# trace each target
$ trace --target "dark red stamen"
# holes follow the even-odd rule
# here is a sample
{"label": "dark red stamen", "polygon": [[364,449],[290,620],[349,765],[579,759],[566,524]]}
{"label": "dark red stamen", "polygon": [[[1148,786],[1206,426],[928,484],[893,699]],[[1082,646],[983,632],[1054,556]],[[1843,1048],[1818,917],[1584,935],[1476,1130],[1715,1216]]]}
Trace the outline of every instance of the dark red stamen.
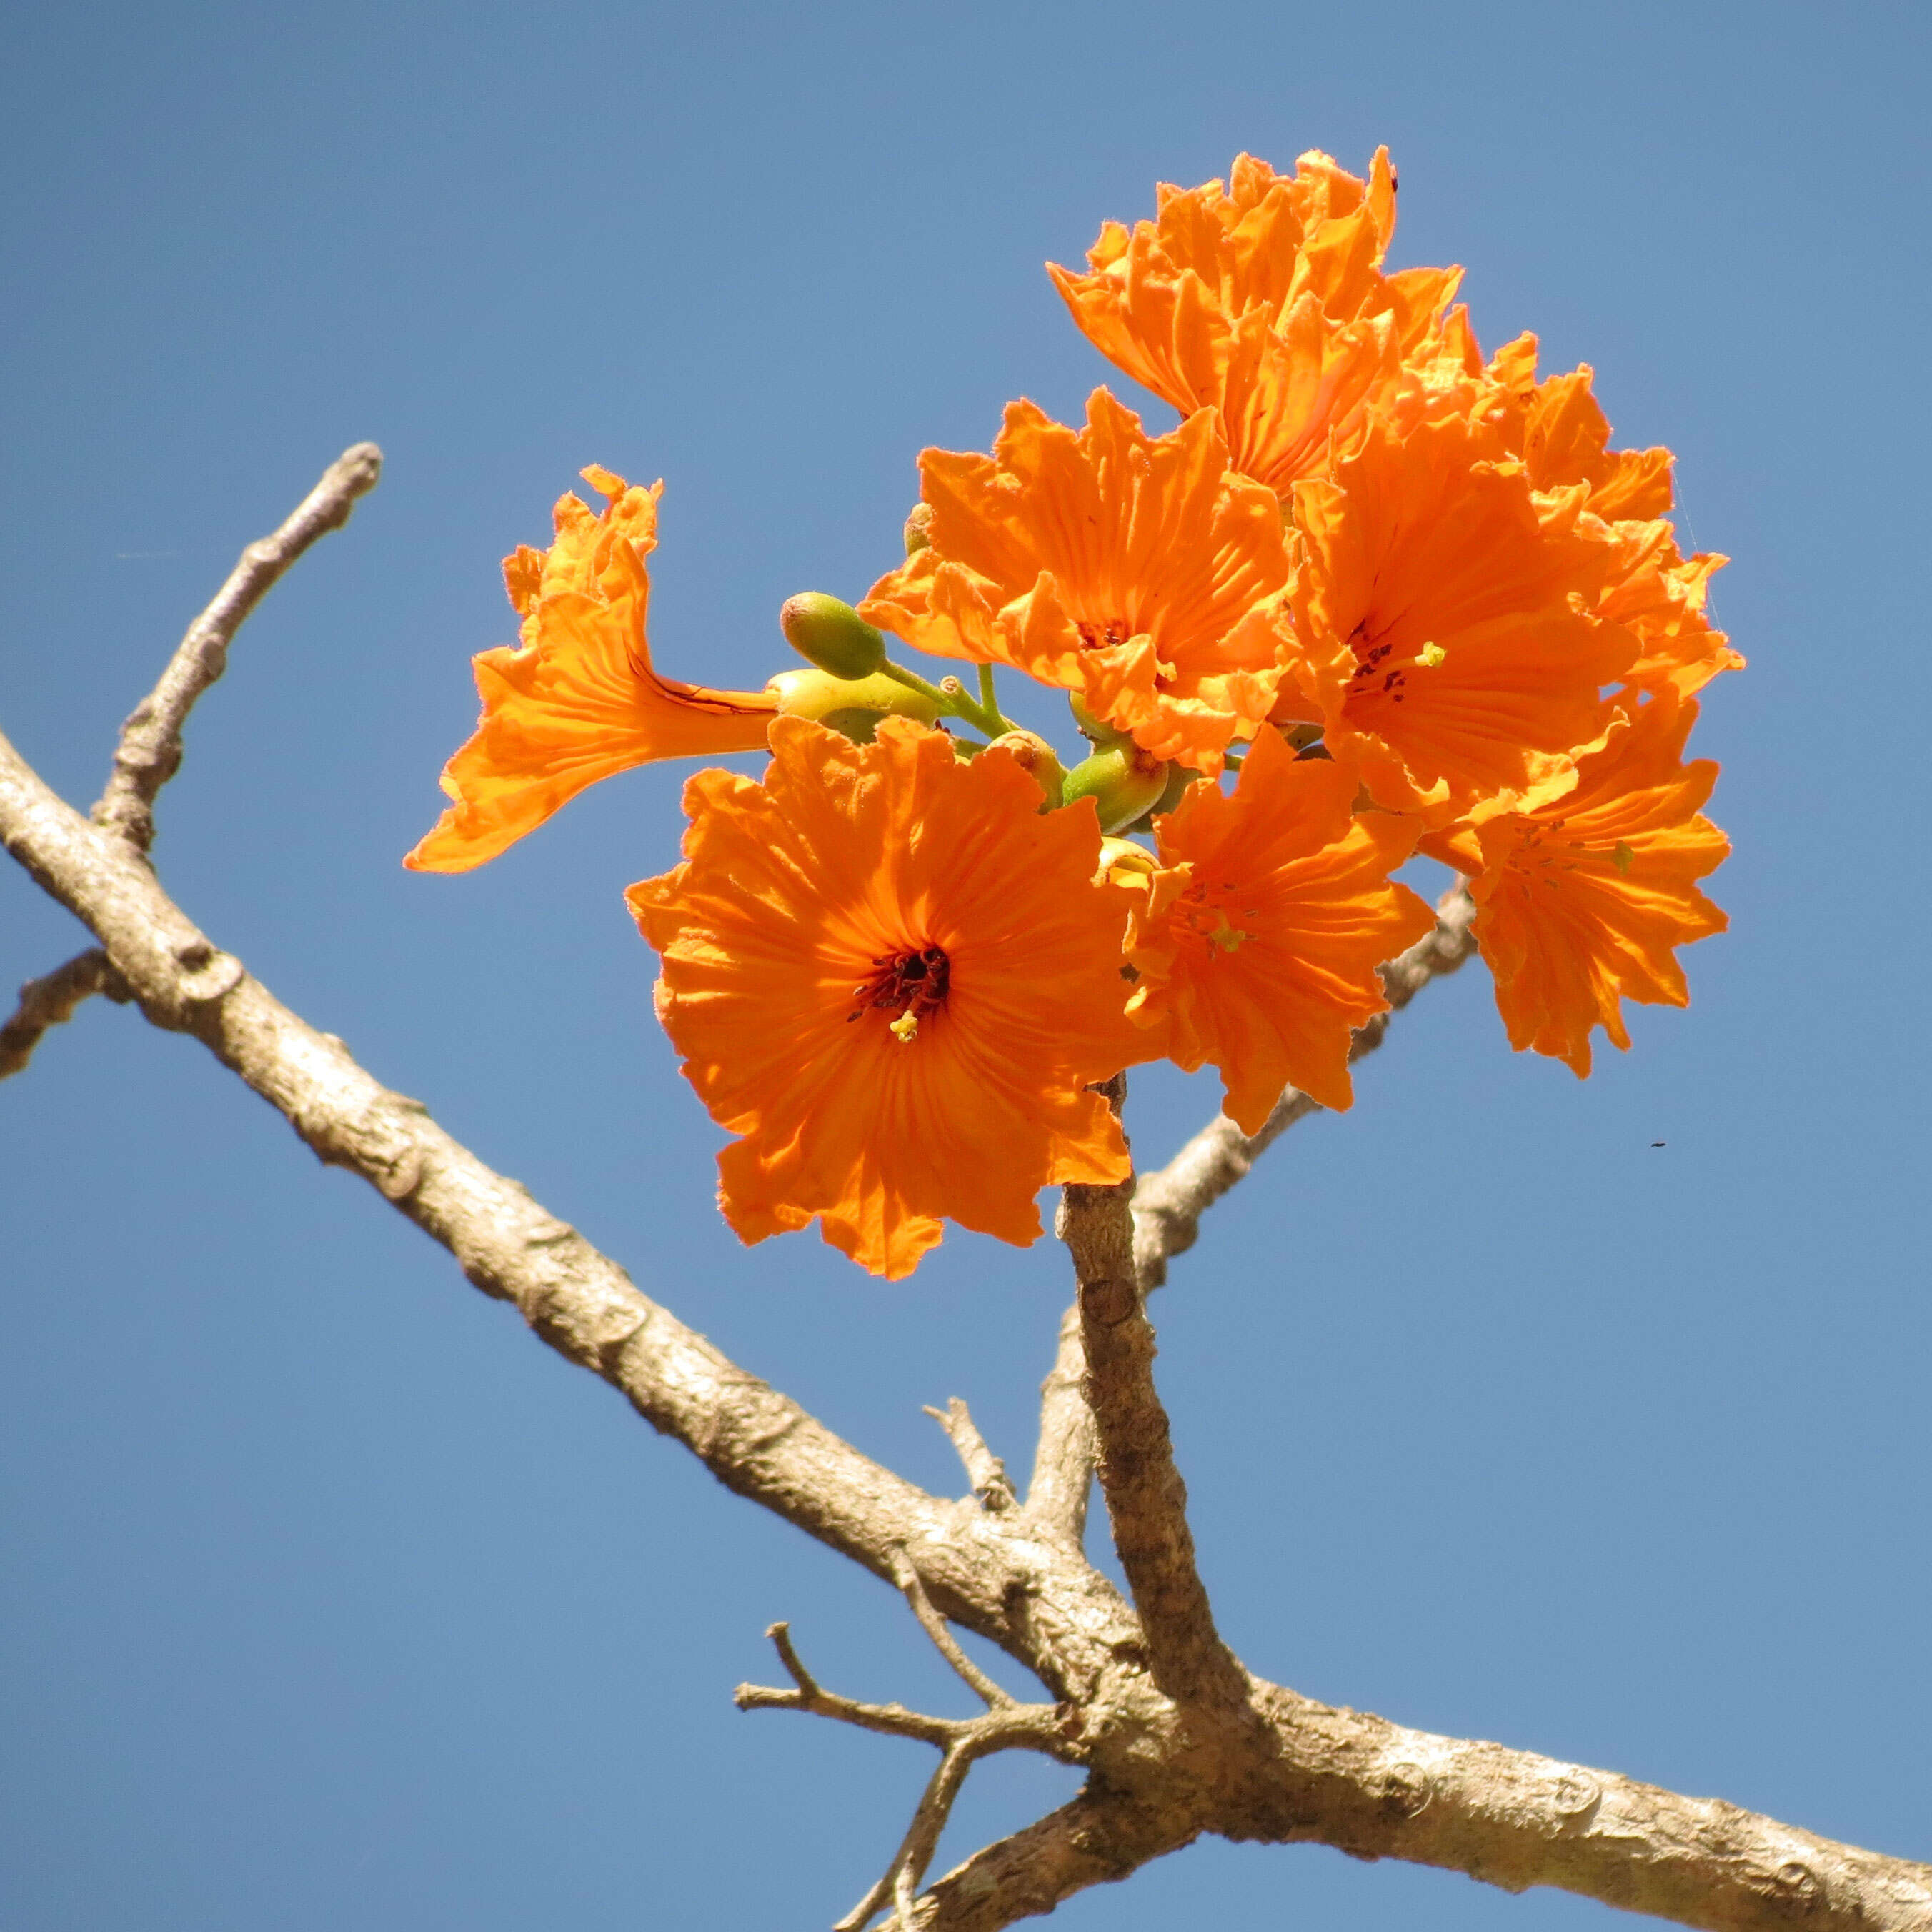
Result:
{"label": "dark red stamen", "polygon": [[944,1006],[950,985],[950,962],[944,950],[933,945],[916,952],[908,950],[879,956],[873,960],[874,973],[853,989],[856,1008],[848,1017],[848,1024],[875,1008],[898,1016],[909,1011],[920,1022]]}

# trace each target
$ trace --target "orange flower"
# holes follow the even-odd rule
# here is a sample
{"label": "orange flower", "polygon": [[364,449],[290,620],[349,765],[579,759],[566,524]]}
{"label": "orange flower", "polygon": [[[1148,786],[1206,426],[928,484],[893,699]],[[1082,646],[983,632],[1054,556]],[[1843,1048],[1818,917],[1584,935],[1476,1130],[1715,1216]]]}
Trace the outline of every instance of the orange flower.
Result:
{"label": "orange flower", "polygon": [[464,872],[495,856],[595,782],[656,758],[760,749],[776,704],[771,694],[716,690],[664,678],[652,668],[645,634],[650,583],[644,560],[655,547],[658,484],[647,490],[595,466],[581,474],[610,500],[600,516],[573,494],[560,498],[554,512],[556,538],[548,554],[522,545],[503,564],[508,596],[523,620],[520,644],[486,650],[472,661],[484,710],[476,731],[446,764],[440,784],[454,803],[404,861],[412,870]]}
{"label": "orange flower", "polygon": [[1105,356],[1184,413],[1210,406],[1220,410],[1233,468],[1282,492],[1326,461],[1330,438],[1352,435],[1369,401],[1395,380],[1402,356],[1423,346],[1454,293],[1460,271],[1420,269],[1386,276],[1379,267],[1394,226],[1395,183],[1385,148],[1377,152],[1366,184],[1320,153],[1304,154],[1291,178],[1244,154],[1235,160],[1226,192],[1218,179],[1189,191],[1162,186],[1154,223],[1105,224],[1083,276],[1052,264],[1048,270],[1078,326]]}
{"label": "orange flower", "polygon": [[1482,796],[1519,790],[1528,783],[1536,752],[1564,752],[1600,734],[1610,716],[1599,688],[1626,670],[1636,647],[1630,633],[1586,614],[1602,591],[1612,556],[1600,521],[1582,518],[1582,490],[1536,493],[1518,463],[1487,460],[1482,425],[1460,416],[1422,423],[1406,435],[1379,422],[1329,478],[1297,484],[1292,513],[1305,549],[1293,600],[1299,660],[1276,708],[1276,719],[1319,721],[1334,757],[1358,771],[1376,802],[1388,808],[1452,817]]}
{"label": "orange flower", "polygon": [[1211,412],[1201,412],[1168,435],[1150,439],[1136,417],[1102,388],[1090,398],[1087,428],[1076,434],[1024,400],[1010,405],[992,457],[927,449],[920,458],[929,544],[873,587],[860,614],[920,649],[944,656],[1005,663],[1070,692],[1152,754],[1216,773],[1230,738],[1251,735],[1268,712],[1280,676],[1281,597],[1289,572],[1281,517],[1271,491],[1226,473],[1226,452]]}
{"label": "orange flower", "polygon": [[1256,1132],[1290,1083],[1329,1108],[1347,1108],[1353,1100],[1348,1062],[1352,1030],[1388,1006],[1376,968],[1433,928],[1435,916],[1417,896],[1386,876],[1410,854],[1415,828],[1388,814],[1353,815],[1355,779],[1331,761],[1299,760],[1271,730],[1257,738],[1231,797],[1210,783],[1190,787],[1177,810],[1156,822],[1161,864],[1130,923],[1127,956],[1142,976],[1129,1010],[1151,1034],[1144,1058],[1163,1052],[1188,1072],[1210,1061],[1222,1070],[1227,1114],[1247,1134]]}
{"label": "orange flower", "polygon": [[1575,788],[1527,813],[1484,808],[1446,836],[1424,841],[1424,850],[1468,873],[1480,910],[1473,929],[1495,977],[1496,998],[1512,1045],[1562,1059],[1581,1077],[1591,1070],[1591,1030],[1599,1024],[1620,1050],[1630,1047],[1620,1000],[1684,1006],[1689,994],[1673,949],[1726,928],[1726,918],[1695,886],[1728,854],[1725,835],[1700,814],[1718,771],[1713,760],[1683,764],[1681,754],[1698,708],[1666,686],[1616,722],[1577,763]]}
{"label": "orange flower", "polygon": [[1121,1016],[1120,897],[1092,882],[1100,845],[1095,815],[1083,806],[1042,814],[1038,785],[1007,751],[992,748],[961,764],[947,736],[890,718],[864,747],[804,720],[781,717],[771,728],[772,760],[762,784],[712,770],[689,781],[685,862],[627,895],[642,932],[664,957],[657,1009],[694,1088],[719,1125],[742,1136],[720,1154],[721,1205],[747,1244],[820,1220],[824,1238],[873,1273],[902,1278],[941,1237],[941,1217],[1023,1246],[1041,1232],[1034,1196],[1048,1183],[1117,1181],[1130,1170],[1119,1126],[1088,1083],[1111,1076],[1132,1057],[1132,1030]]}
{"label": "orange flower", "polygon": [[1623,676],[1627,686],[1648,690],[1667,684],[1688,697],[1724,670],[1742,668],[1745,662],[1705,614],[1709,578],[1727,560],[1714,554],[1682,557],[1665,516],[1672,506],[1672,453],[1666,448],[1619,452],[1609,450],[1610,424],[1591,392],[1594,373],[1588,365],[1537,382],[1535,337],[1526,334],[1498,352],[1484,374],[1496,398],[1484,411],[1504,452],[1521,458],[1532,485],[1545,491],[1585,484],[1588,511],[1611,526],[1604,536],[1613,554],[1605,590],[1594,606],[1596,616],[1626,627],[1639,640],[1639,655]]}

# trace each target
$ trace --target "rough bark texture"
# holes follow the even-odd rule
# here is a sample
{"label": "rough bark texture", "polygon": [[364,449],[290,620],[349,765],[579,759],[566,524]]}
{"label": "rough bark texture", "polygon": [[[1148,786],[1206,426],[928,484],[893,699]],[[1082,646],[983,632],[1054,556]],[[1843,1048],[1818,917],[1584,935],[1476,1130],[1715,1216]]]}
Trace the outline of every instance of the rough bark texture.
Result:
{"label": "rough bark texture", "polygon": [[[1246,1674],[1219,1639],[1195,1564],[1182,1486],[1157,1393],[1143,1298],[1210,1205],[1304,1105],[1288,1096],[1262,1136],[1232,1139],[1217,1121],[1142,1188],[1068,1189],[1063,1216],[1079,1288],[1044,1388],[1040,1447],[1027,1502],[1018,1508],[964,1411],[946,1418],[980,1496],[938,1498],[868,1459],[638,1291],[622,1269],[360,1066],[339,1040],[306,1024],[203,934],[163,890],[144,856],[152,802],[192,699],[212,679],[234,626],[280,568],[244,556],[226,616],[213,619],[173,697],[131,719],[98,825],[60,800],[0,738],[0,840],[35,879],[94,932],[105,964],[74,965],[38,1009],[51,1014],[86,981],[123,987],[156,1026],[194,1036],[280,1113],[322,1160],[356,1174],[444,1246],[482,1291],[514,1304],[544,1342],[616,1387],[654,1426],[687,1446],[724,1483],[896,1585],[949,1658],[957,1648],[939,1618],[978,1631],[1039,1677],[1054,1702],[1021,1706],[984,1679],[985,1718],[943,1720],[830,1697],[788,1657],[796,1690],[748,1696],[929,1738],[948,1754],[867,1914],[894,1898],[898,1927],[992,1932],[1135,1870],[1205,1832],[1272,1842],[1310,1841],[1458,1870],[1514,1891],[1540,1883],[1715,1932],[1932,1932],[1932,1867],[1838,1844],[1738,1809],[1492,1744],[1433,1736],[1310,1700]],[[972,1756],[1004,1747],[1047,1750],[1089,1769],[1078,1798],[961,1864],[914,1901],[910,1888]],[[1468,956],[1468,908],[1452,894],[1436,934],[1388,970],[1394,1004]],[[296,551],[374,478],[372,452],[351,451],[283,532]],[[1133,1605],[1085,1561],[1080,1540],[1096,1454]]]}

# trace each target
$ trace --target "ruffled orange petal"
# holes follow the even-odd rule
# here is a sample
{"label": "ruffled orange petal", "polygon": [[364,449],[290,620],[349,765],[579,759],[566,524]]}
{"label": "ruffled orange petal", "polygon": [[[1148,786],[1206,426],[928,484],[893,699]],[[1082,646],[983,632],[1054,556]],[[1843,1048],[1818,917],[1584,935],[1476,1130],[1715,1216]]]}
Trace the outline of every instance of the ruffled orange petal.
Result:
{"label": "ruffled orange petal", "polygon": [[[944,1219],[1024,1246],[1041,1232],[1035,1196],[1047,1184],[1116,1181],[1130,1170],[1118,1123],[1088,1085],[1115,1072],[1132,1055],[1132,1030],[1121,1015],[1120,895],[1093,881],[1100,842],[1090,808],[1041,814],[1037,785],[1004,749],[961,764],[946,735],[890,718],[866,747],[798,718],[772,726],[772,760],[761,783],[712,770],[690,781],[684,863],[627,895],[643,934],[664,957],[657,1007],[694,1086],[720,1126],[742,1137],[720,1156],[721,1204],[747,1243],[818,1220],[824,1238],[872,1272],[901,1278],[939,1238]],[[859,992],[934,948],[946,962],[944,998],[929,1011]]]}
{"label": "ruffled orange petal", "polygon": [[1484,814],[1452,841],[1455,860],[1472,867],[1471,890],[1480,908],[1474,928],[1512,1046],[1561,1058],[1582,1077],[1591,1070],[1591,1031],[1599,1024],[1619,1049],[1629,1047],[1620,1000],[1684,1006],[1690,996],[1673,949],[1726,928],[1726,916],[1696,887],[1729,854],[1725,836],[1700,813],[1718,774],[1713,760],[1682,761],[1682,748],[1698,708],[1666,687],[1612,724],[1600,746],[1579,758],[1575,788],[1531,814],[1498,811]]}
{"label": "ruffled orange petal", "polygon": [[1277,734],[1266,730],[1256,740],[1232,797],[1209,784],[1190,788],[1178,810],[1157,822],[1161,864],[1129,927],[1128,956],[1142,976],[1132,999],[1133,1016],[1148,1028],[1148,1058],[1162,1052],[1190,1072],[1210,1061],[1222,1070],[1227,1114],[1247,1134],[1257,1132],[1291,1083],[1328,1107],[1346,1109],[1353,1100],[1347,1060],[1353,1030],[1388,1006],[1376,968],[1433,928],[1434,916],[1421,900],[1386,876],[1414,848],[1415,826],[1383,813],[1354,816],[1355,779],[1330,761],[1298,761]]}
{"label": "ruffled orange petal", "polygon": [[716,690],[662,677],[651,665],[645,631],[650,584],[645,560],[655,546],[658,486],[646,490],[594,466],[584,476],[611,500],[601,517],[572,494],[556,506],[556,539],[548,554],[522,546],[504,562],[509,599],[524,619],[520,644],[486,650],[472,661],[483,711],[476,730],[445,766],[440,784],[454,803],[404,861],[412,870],[464,872],[494,857],[597,780],[657,758],[759,749],[776,706],[770,694]]}
{"label": "ruffled orange petal", "polygon": [[1600,688],[1624,672],[1636,652],[1633,636],[1588,613],[1603,589],[1612,554],[1596,519],[1580,526],[1582,491],[1537,493],[1518,464],[1486,459],[1482,427],[1454,416],[1400,434],[1378,422],[1356,452],[1337,464],[1334,478],[1297,484],[1293,509],[1304,556],[1294,593],[1297,653],[1275,716],[1320,722],[1334,758],[1358,771],[1377,802],[1389,809],[1452,817],[1480,797],[1528,785],[1538,753],[1563,753],[1600,732],[1609,716]]}
{"label": "ruffled orange petal", "polygon": [[1185,413],[1211,406],[1220,412],[1233,468],[1282,492],[1327,461],[1331,444],[1346,444],[1360,429],[1370,404],[1396,384],[1405,355],[1438,353],[1432,341],[1460,272],[1418,269],[1389,277],[1381,266],[1395,222],[1394,178],[1385,148],[1377,152],[1366,184],[1321,154],[1304,154],[1289,178],[1245,154],[1237,159],[1226,191],[1218,180],[1187,191],[1162,187],[1156,221],[1105,226],[1084,275],[1049,264],[1049,273],[1082,330],[1115,364]]}
{"label": "ruffled orange petal", "polygon": [[1271,490],[1230,475],[1213,412],[1202,411],[1163,437],[1147,436],[1138,418],[1102,388],[1090,398],[1087,427],[1076,433],[1024,401],[1012,404],[991,458],[928,450],[920,458],[928,546],[877,584],[860,609],[866,619],[926,651],[1010,664],[1042,682],[1079,693],[1089,707],[1156,754],[1216,772],[1230,738],[1252,732],[1268,708],[1282,657],[1282,596],[1289,572],[1280,512]]}

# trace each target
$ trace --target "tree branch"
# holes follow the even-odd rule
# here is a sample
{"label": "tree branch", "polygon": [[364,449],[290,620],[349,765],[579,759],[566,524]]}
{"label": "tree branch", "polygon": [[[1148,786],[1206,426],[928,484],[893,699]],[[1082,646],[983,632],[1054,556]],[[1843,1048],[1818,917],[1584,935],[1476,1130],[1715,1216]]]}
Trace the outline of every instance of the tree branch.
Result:
{"label": "tree branch", "polygon": [[1254,1834],[1281,1841],[1319,1841],[1362,1858],[1388,1856],[1456,1870],[1513,1892],[1543,1884],[1713,1932],[1804,1925],[1809,1932],[1927,1932],[1932,1926],[1932,1867],[1831,1841],[1715,1800],[1688,1798],[1621,1776],[1487,1743],[1432,1736],[1270,1687],[1256,1700],[1276,1742],[1262,1774],[1270,1791]]}
{"label": "tree branch", "polygon": [[1036,1452],[1024,1512],[1029,1523],[1077,1552],[1084,1549],[1087,1514],[1096,1455],[1094,1420],[1085,1394],[1086,1359],[1078,1302],[1063,1317],[1055,1362],[1042,1385],[1042,1414]]}
{"label": "tree branch", "polygon": [[154,689],[128,718],[122,730],[107,784],[91,814],[94,823],[144,853],[151,848],[154,832],[152,807],[159,791],[178,770],[182,757],[182,731],[194,703],[225,669],[227,649],[237,631],[273,584],[321,536],[346,524],[356,500],[375,487],[382,460],[377,446],[366,442],[354,446],[335,460],[287,520],[272,534],[249,544],[217,596],[190,625]]}
{"label": "tree branch", "polygon": [[[1288,1129],[1320,1108],[1318,1103],[1292,1087],[1286,1090],[1258,1133],[1248,1137],[1225,1114],[1218,1115],[1196,1134],[1163,1168],[1141,1177],[1133,1199],[1136,1262],[1144,1290],[1164,1286],[1168,1260],[1194,1246],[1202,1215],[1248,1174],[1257,1159]],[[1477,950],[1471,926],[1477,908],[1463,882],[1460,880],[1439,900],[1436,930],[1380,970],[1390,1010],[1375,1016],[1354,1034],[1349,1057],[1352,1063],[1375,1051],[1385,1038],[1391,1014],[1402,1009],[1432,980],[1456,972]]]}
{"label": "tree branch", "polygon": [[962,1720],[928,1718],[896,1704],[874,1706],[828,1693],[817,1682],[798,1657],[785,1623],[774,1624],[767,1631],[795,1688],[789,1690],[742,1684],[734,1694],[740,1709],[794,1708],[885,1734],[914,1738],[938,1746],[943,1756],[885,1873],[832,1932],[858,1932],[890,1899],[895,1901],[901,1924],[911,1922],[914,1894],[935,1850],[954,1802],[973,1764],[981,1756],[1012,1748],[1030,1749],[1064,1761],[1079,1762],[1084,1754],[1058,1709],[1046,1705],[1022,1705],[976,1674],[950,1640],[935,1630],[936,1619],[908,1563],[904,1568],[907,1594],[924,1628],[989,1706],[979,1718]]}
{"label": "tree branch", "polygon": [[1018,1499],[1002,1460],[993,1454],[972,1419],[968,1406],[961,1397],[953,1396],[944,1411],[926,1405],[923,1412],[940,1425],[958,1454],[973,1491],[984,1508],[998,1514],[1016,1508]]}
{"label": "tree branch", "polygon": [[16,1010],[0,1030],[0,1080],[24,1070],[42,1036],[52,1026],[66,1022],[86,998],[99,993],[124,1003],[130,994],[102,950],[96,947],[76,955],[49,974],[21,986]]}
{"label": "tree branch", "polygon": [[[1168,1418],[1153,1382],[1154,1341],[1136,1280],[1130,1177],[1113,1186],[1066,1185],[1056,1227],[1074,1259],[1086,1372],[1084,1388],[1095,1427],[1098,1472],[1115,1544],[1143,1627],[1150,1670],[1161,1691],[1184,1707],[1208,1702],[1238,1706],[1246,1701],[1246,1674],[1217,1634],[1186,1517],[1186,1488],[1174,1459]],[[1125,1095],[1124,1074],[1102,1088],[1118,1114]]]}
{"label": "tree branch", "polygon": [[981,1850],[935,1882],[908,1916],[896,1916],[881,1932],[994,1932],[1024,1918],[1052,1912],[1064,1900],[1090,1886],[1123,1880],[1142,1866],[1191,1842],[1197,1831],[1177,1825],[1169,1814],[1090,1784],[1079,1796],[1027,1828]]}

